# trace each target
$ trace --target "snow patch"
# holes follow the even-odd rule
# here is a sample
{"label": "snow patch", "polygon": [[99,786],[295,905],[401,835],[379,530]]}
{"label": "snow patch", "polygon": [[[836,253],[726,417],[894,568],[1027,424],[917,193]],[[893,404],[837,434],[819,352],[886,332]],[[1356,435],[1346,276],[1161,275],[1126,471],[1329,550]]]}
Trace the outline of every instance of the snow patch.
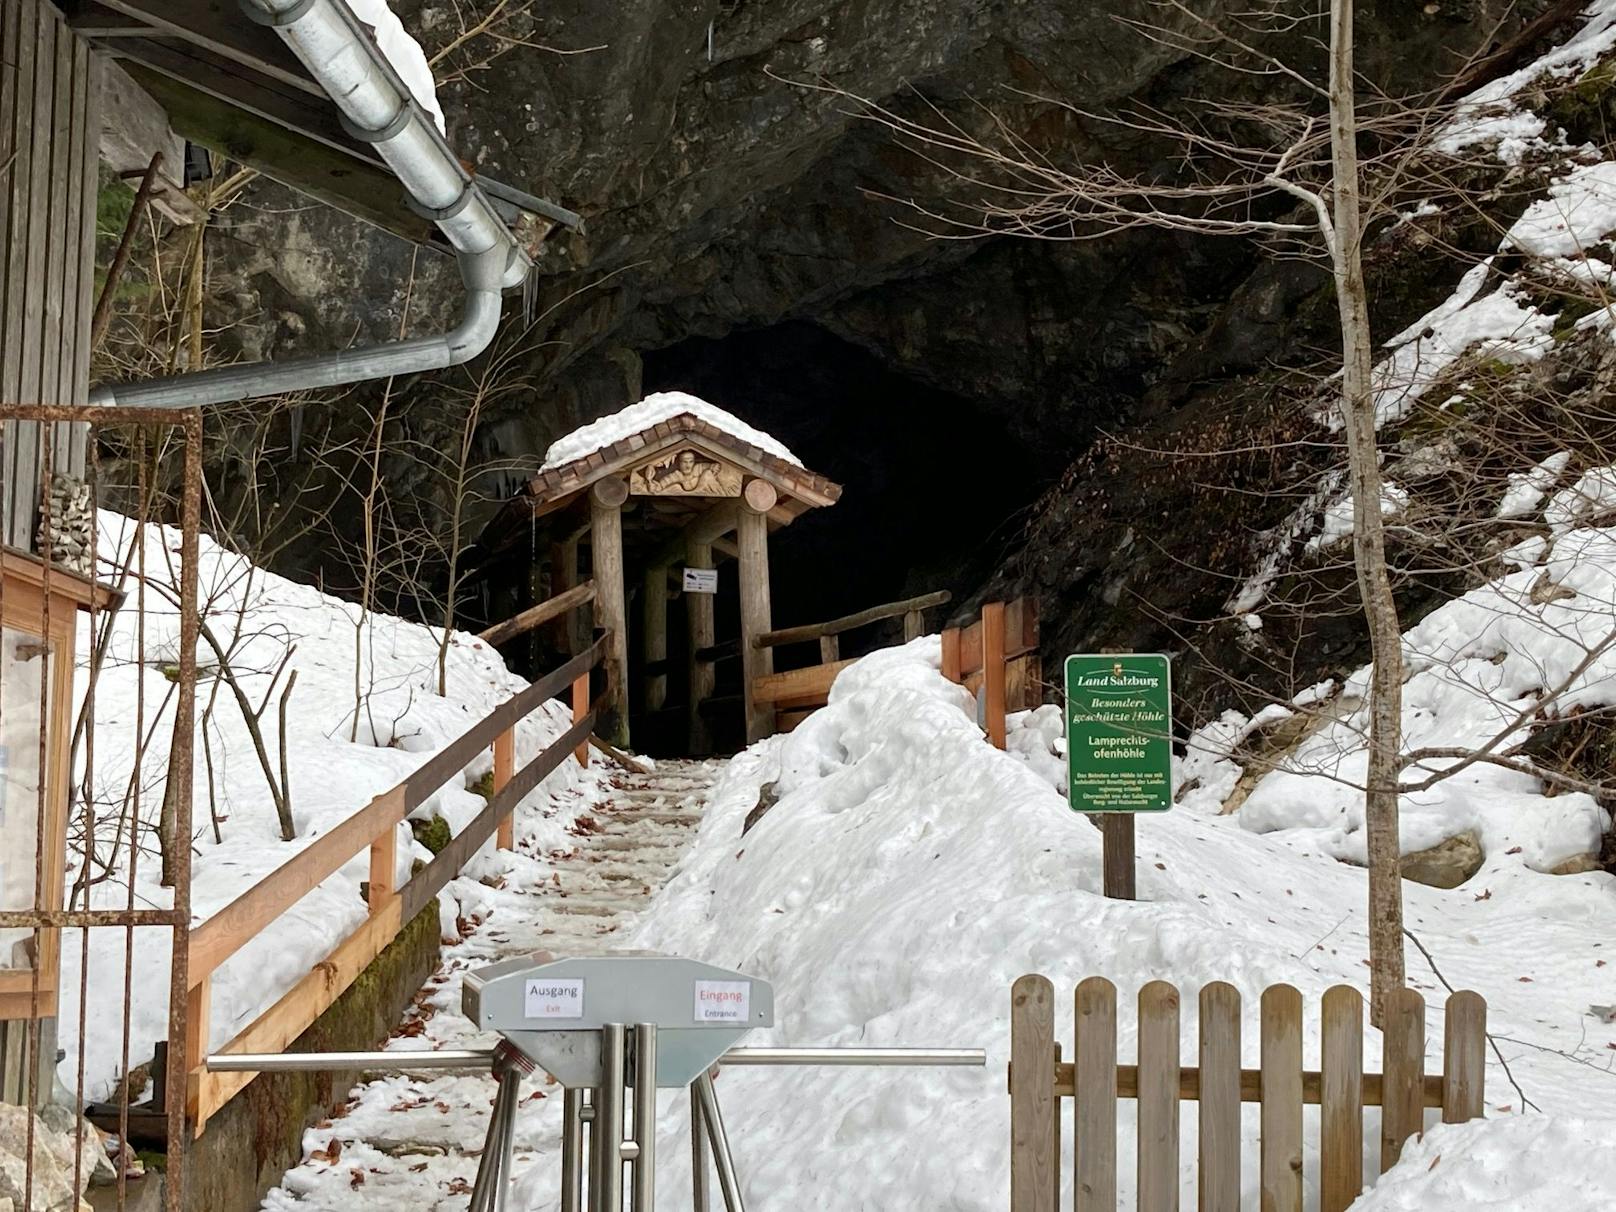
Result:
{"label": "snow patch", "polygon": [[572,463],[627,437],[660,423],[685,415],[694,416],[741,440],[800,467],[802,463],[786,446],[764,431],[754,428],[727,411],[687,393],[673,391],[656,393],[615,413],[584,426],[559,439],[549,447],[541,471]]}
{"label": "snow patch", "polygon": [[435,79],[425,52],[390,7],[390,0],[345,0],[358,20],[371,27],[377,47],[392,66],[415,99],[432,118],[440,133],[446,132],[445,118],[437,97]]}

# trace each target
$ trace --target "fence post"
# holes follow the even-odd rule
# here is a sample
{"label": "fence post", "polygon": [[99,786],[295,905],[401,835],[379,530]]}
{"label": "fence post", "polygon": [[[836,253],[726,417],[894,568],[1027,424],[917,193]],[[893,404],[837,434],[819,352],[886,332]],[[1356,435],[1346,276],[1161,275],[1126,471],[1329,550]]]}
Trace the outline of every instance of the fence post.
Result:
{"label": "fence post", "polygon": [[1002,750],[1006,745],[1006,718],[1005,603],[992,601],[982,606],[983,688],[986,730],[990,743]]}
{"label": "fence post", "polygon": [[1053,1156],[1055,1051],[1053,1033],[1053,985],[1046,977],[1029,974],[1018,979],[1012,987],[1011,1030],[1011,1212],[1054,1212],[1055,1201],[1051,1193],[1058,1178],[1058,1155]]}
{"label": "fence post", "polygon": [[957,627],[944,628],[941,634],[942,655],[941,660],[941,674],[948,680],[957,684],[962,681],[961,630]]}
{"label": "fence post", "polygon": [[1199,1150],[1198,1184],[1200,1212],[1240,1212],[1241,1132],[1241,996],[1235,987],[1225,982],[1212,982],[1200,991],[1199,1058],[1200,1080],[1198,1122]]}
{"label": "fence post", "polygon": [[1346,986],[1331,987],[1322,998],[1321,1091],[1321,1212],[1343,1212],[1361,1195],[1363,1164],[1362,1069],[1363,999],[1356,989]]}
{"label": "fence post", "polygon": [[1117,999],[1115,986],[1106,978],[1090,977],[1078,985],[1075,996],[1074,1113],[1073,1120],[1075,1163],[1075,1212],[1117,1212],[1117,1156]]}
{"label": "fence post", "polygon": [[[572,704],[572,721],[575,725],[586,717],[589,707],[590,673],[586,671],[573,681],[571,698]],[[587,768],[589,764],[589,744],[587,738],[576,748],[575,755],[580,766]]]}
{"label": "fence post", "polygon": [[1137,1046],[1138,1114],[1136,1166],[1138,1212],[1177,1212],[1179,1188],[1180,1085],[1180,1010],[1178,989],[1160,980],[1147,983],[1139,990]]}
{"label": "fence post", "polygon": [[396,822],[390,824],[377,835],[369,847],[369,860],[368,911],[374,915],[396,890],[398,826]]}
{"label": "fence post", "polygon": [[1480,995],[1472,991],[1462,991],[1449,997],[1445,1009],[1443,1105],[1443,1120],[1447,1123],[1459,1123],[1482,1117],[1484,1108],[1484,1083],[1486,1036],[1486,1003]]}
{"label": "fence post", "polygon": [[186,1035],[184,1055],[181,1059],[186,1072],[193,1072],[201,1066],[207,1054],[210,1034],[211,988],[211,974],[207,974],[189,991],[186,1015]]}
{"label": "fence post", "polygon": [[1302,1122],[1303,1093],[1302,1074],[1302,1000],[1298,989],[1282,984],[1265,989],[1261,1001],[1261,1201],[1263,1212],[1301,1212],[1303,1195]]}
{"label": "fence post", "polygon": [[1383,1083],[1380,1170],[1383,1174],[1398,1161],[1404,1142],[1422,1132],[1424,1113],[1424,1073],[1425,1007],[1423,999],[1417,991],[1406,988],[1393,991],[1386,1003],[1386,1021],[1383,1033],[1384,1076]]}
{"label": "fence post", "polygon": [[[496,737],[493,747],[493,772],[492,787],[495,796],[510,782],[514,772],[514,727]],[[514,809],[499,820],[497,828],[497,848],[501,850],[512,850],[514,845]]]}

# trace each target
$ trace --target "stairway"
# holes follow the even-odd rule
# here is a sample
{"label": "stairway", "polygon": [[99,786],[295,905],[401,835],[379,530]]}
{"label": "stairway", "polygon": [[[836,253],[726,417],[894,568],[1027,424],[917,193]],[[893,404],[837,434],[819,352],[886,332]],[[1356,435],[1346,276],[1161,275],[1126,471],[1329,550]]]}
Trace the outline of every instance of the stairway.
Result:
{"label": "stairway", "polygon": [[[486,916],[480,910],[458,943],[445,945],[442,965],[414,1000],[388,1047],[425,1050],[489,1047],[498,1037],[480,1033],[459,1013],[462,974],[502,959],[543,950],[561,956],[609,949],[676,868],[692,838],[722,764],[717,762],[661,762],[648,774],[610,772],[600,783],[596,800],[574,823],[571,851],[514,861],[517,869],[534,871],[530,885],[486,889]],[[470,1193],[496,1087],[488,1075],[424,1072],[379,1075],[363,1084],[339,1115],[305,1135],[305,1157],[264,1200],[264,1212],[349,1212],[384,1208],[389,1212],[462,1212]],[[558,1155],[559,1088],[541,1074],[527,1082],[517,1128],[518,1174],[538,1153]],[[553,1096],[553,1106],[529,1107]]]}

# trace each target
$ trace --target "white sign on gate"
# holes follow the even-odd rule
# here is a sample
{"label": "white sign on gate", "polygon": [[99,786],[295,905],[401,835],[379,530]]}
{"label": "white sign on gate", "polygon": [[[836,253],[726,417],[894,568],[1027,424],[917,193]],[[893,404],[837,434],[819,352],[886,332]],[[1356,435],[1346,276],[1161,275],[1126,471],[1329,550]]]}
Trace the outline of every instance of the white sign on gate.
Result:
{"label": "white sign on gate", "polygon": [[716,569],[686,567],[683,571],[683,590],[688,593],[716,594],[718,590],[718,574]]}
{"label": "white sign on gate", "polygon": [[524,1016],[529,1019],[579,1019],[583,1017],[584,981],[580,979],[530,979],[525,983]]}
{"label": "white sign on gate", "polygon": [[730,1022],[745,1023],[749,1021],[751,983],[747,981],[734,982],[699,980],[694,983],[694,1013],[696,1022]]}

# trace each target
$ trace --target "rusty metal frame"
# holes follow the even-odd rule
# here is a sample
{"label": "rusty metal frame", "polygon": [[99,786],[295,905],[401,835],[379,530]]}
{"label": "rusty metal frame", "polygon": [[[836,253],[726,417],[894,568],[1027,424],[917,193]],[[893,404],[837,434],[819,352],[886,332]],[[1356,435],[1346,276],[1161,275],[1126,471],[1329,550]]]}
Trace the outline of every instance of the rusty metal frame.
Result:
{"label": "rusty metal frame", "polygon": [[[32,1107],[40,1105],[40,948],[43,930],[79,929],[84,933],[79,976],[78,1071],[74,1094],[81,1123],[84,1106],[89,930],[121,926],[125,932],[122,1014],[122,1072],[129,1072],[134,930],[138,927],[168,927],[172,932],[170,948],[168,1046],[163,1108],[167,1127],[165,1205],[169,1212],[183,1210],[187,1145],[185,1052],[187,1031],[189,938],[191,914],[191,850],[194,765],[202,426],[198,410],[103,408],[93,406],[0,404],[0,426],[7,422],[40,423],[39,509],[41,519],[43,630],[49,640],[52,574],[65,575],[53,561],[49,533],[54,424],[86,424],[92,428],[127,427],[139,431],[174,430],[184,439],[180,503],[179,645],[174,729],[170,760],[174,837],[185,841],[173,847],[174,903],[169,910],[134,908],[134,892],[138,845],[130,846],[128,904],[123,910],[70,910],[42,906],[50,831],[42,815],[36,834],[35,909],[0,912],[0,928],[33,929],[34,957],[28,1036],[27,1100]],[[40,805],[45,805],[48,763],[48,703],[53,675],[42,675],[39,771]],[[93,770],[93,702],[99,670],[92,664],[86,693],[85,770]],[[151,490],[141,462],[141,516],[136,519],[135,541],[142,566]],[[25,1164],[24,1212],[32,1202],[34,1121],[30,1116]],[[139,841],[139,778],[132,785],[131,842]],[[128,1147],[129,1101],[127,1085],[119,1110],[120,1139]],[[75,1133],[75,1183],[83,1175],[83,1131]],[[88,846],[93,849],[94,803],[82,803]],[[145,580],[140,578],[134,594],[143,639]],[[117,1208],[126,1208],[128,1196],[124,1165],[119,1165]],[[88,441],[92,503],[96,484],[96,441]],[[91,577],[95,575],[97,531],[93,512],[89,551]],[[88,606],[91,637],[97,636],[97,595],[92,592]],[[68,816],[73,816],[73,768],[67,765]],[[144,709],[144,691],[137,691],[137,721]],[[63,983],[58,952],[57,997]]]}

